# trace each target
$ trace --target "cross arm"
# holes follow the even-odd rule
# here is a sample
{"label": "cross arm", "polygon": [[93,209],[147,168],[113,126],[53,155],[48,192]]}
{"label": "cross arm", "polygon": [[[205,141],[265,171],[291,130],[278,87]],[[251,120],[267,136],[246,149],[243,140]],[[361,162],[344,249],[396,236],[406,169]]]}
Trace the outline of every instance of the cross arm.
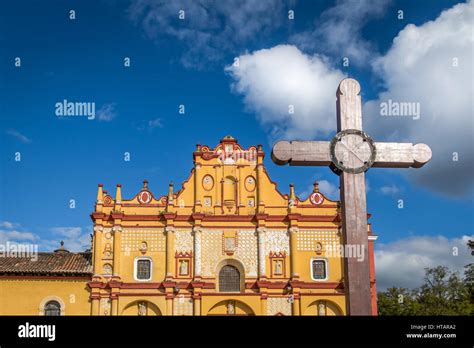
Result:
{"label": "cross arm", "polygon": [[330,142],[324,141],[279,141],[274,146],[272,150],[272,159],[276,164],[281,165],[289,164],[292,166],[329,166],[331,162],[330,153]]}
{"label": "cross arm", "polygon": [[[330,142],[324,141],[280,141],[275,144],[272,150],[272,159],[276,164],[281,165],[289,164],[292,166],[328,166],[331,164],[330,149]],[[407,168],[412,167],[417,168],[421,167],[431,159],[432,155],[430,147],[425,144],[399,143],[375,142],[376,154],[375,160],[373,167]],[[359,155],[363,156],[363,149],[360,149]],[[371,155],[367,153],[366,157]]]}
{"label": "cross arm", "polygon": [[420,144],[404,143],[376,142],[375,147],[377,152],[373,167],[410,168],[408,167],[420,168],[430,160],[432,156],[432,151],[428,145],[421,143]]}

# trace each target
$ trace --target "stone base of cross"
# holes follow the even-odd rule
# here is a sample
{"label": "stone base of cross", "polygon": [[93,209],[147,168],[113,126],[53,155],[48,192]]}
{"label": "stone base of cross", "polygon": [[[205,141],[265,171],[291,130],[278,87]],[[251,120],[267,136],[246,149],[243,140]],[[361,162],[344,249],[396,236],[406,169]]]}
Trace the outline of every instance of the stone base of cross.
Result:
{"label": "stone base of cross", "polygon": [[365,180],[365,171],[372,167],[406,168],[410,167],[419,168],[428,162],[432,157],[431,149],[425,144],[374,142],[362,129],[362,113],[360,91],[360,85],[356,80],[348,78],[341,81],[337,91],[337,128],[338,132],[332,141],[281,141],[275,144],[272,151],[272,158],[274,162],[280,165],[288,164],[292,166],[330,166],[340,177],[340,188],[342,231],[345,244],[363,248],[365,256],[362,261],[354,257],[344,257],[344,278],[347,295],[347,312],[351,315],[372,315],[371,306],[368,248],[368,235]]}

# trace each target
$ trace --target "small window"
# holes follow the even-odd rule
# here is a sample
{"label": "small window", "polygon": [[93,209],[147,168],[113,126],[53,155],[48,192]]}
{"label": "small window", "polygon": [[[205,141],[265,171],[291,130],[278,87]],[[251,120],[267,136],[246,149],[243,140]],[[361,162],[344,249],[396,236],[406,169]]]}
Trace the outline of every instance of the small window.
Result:
{"label": "small window", "polygon": [[311,273],[312,271],[312,276],[313,280],[326,280],[327,278],[327,261],[323,259],[313,259],[311,264],[312,268]]}
{"label": "small window", "polygon": [[135,279],[143,281],[150,280],[151,278],[152,261],[148,258],[140,258],[135,260]]}
{"label": "small window", "polygon": [[50,301],[46,303],[44,310],[44,315],[47,316],[60,316],[61,314],[61,307],[58,301]]}

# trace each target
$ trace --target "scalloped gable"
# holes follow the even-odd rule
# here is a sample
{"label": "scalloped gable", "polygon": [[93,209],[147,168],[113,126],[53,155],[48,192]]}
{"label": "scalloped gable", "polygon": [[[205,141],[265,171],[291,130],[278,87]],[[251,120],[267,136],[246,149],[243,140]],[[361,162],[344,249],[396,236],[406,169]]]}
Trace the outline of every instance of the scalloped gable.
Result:
{"label": "scalloped gable", "polygon": [[[306,208],[338,208],[338,201],[329,200],[324,194],[320,193],[316,183],[312,193],[307,197],[295,197],[293,187],[290,187],[290,194],[280,192],[277,183],[271,180],[268,172],[263,163],[265,154],[261,145],[245,147],[241,146],[233,136],[226,136],[213,148],[207,145],[197,144],[193,153],[194,165],[187,179],[181,183],[181,187],[177,192],[173,192],[173,186],[170,182],[170,189],[167,195],[156,196],[149,188],[147,179],[143,183],[142,188],[130,199],[121,199],[121,185],[117,185],[116,200],[99,186],[96,207],[96,211],[102,211],[106,213],[117,212],[122,212],[126,214],[135,214],[134,207],[155,207],[156,210],[140,210],[140,214],[158,214],[166,212],[175,213],[179,215],[189,215],[195,213],[203,213],[209,215],[251,215],[262,213],[281,216],[289,213],[289,206],[294,202],[297,207]],[[313,209],[304,209],[298,212],[305,215],[317,214]]]}

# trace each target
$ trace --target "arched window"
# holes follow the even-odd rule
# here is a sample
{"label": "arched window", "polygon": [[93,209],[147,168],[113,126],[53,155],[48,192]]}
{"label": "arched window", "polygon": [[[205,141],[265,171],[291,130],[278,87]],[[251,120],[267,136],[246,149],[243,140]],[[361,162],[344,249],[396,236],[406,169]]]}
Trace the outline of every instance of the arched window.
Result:
{"label": "arched window", "polygon": [[48,302],[47,302],[44,308],[44,315],[47,316],[60,316],[61,314],[61,307],[58,301],[50,301]]}
{"label": "arched window", "polygon": [[226,265],[222,267],[219,273],[219,292],[240,292],[240,273],[236,267],[230,265]]}

